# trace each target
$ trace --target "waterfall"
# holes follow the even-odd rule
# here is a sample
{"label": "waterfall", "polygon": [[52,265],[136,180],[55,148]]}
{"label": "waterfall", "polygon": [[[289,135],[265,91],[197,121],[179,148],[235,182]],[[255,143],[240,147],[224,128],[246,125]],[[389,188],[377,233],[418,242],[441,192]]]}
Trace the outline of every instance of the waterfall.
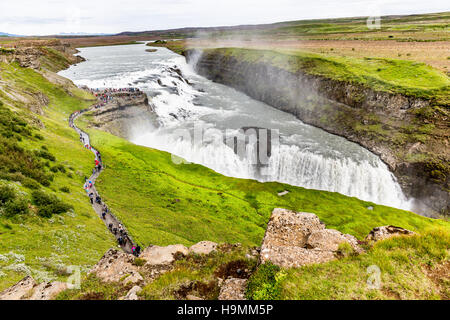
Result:
{"label": "waterfall", "polygon": [[[137,86],[150,96],[160,123],[160,128],[136,128],[131,141],[137,144],[169,152],[190,162],[203,165],[227,176],[257,180],[262,182],[276,181],[302,187],[335,192],[380,204],[406,209],[412,208],[395,178],[384,163],[375,155],[358,145],[314,127],[305,124],[294,117],[253,99],[231,88],[210,81],[196,74],[192,67],[186,63],[184,58],[164,48],[150,54],[144,51],[149,47],[137,46],[81,49],[88,61],[64,72],[64,76],[74,80],[76,84],[94,87],[116,87]],[[246,127],[266,128],[280,131],[278,148],[273,148],[267,164],[259,166],[256,160],[254,144],[246,144],[244,153],[236,154],[234,149],[227,144],[220,133],[228,129],[237,130]],[[195,136],[193,127],[201,123],[205,128],[206,138],[197,140],[185,136]],[[199,54],[190,58],[193,63],[199,59]]]}

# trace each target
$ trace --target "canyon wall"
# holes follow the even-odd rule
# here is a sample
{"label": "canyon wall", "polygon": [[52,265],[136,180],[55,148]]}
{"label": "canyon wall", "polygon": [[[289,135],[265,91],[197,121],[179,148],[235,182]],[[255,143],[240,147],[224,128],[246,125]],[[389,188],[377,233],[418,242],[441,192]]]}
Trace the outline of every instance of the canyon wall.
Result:
{"label": "canyon wall", "polygon": [[[426,143],[413,140],[406,130],[413,124],[420,130],[431,120],[433,127],[447,126],[445,117],[430,120],[418,118],[422,110],[428,110],[432,104],[430,100],[388,92],[377,91],[359,84],[335,80],[321,76],[308,74],[301,71],[292,72],[271,64],[252,61],[233,56],[222,49],[200,51],[192,49],[184,52],[188,63],[192,64],[198,73],[213,81],[227,85],[245,93],[253,98],[266,103],[278,109],[292,114],[304,122],[341,136],[359,144],[376,154],[387,164],[398,179],[405,193],[417,200],[418,211],[445,214],[449,212],[448,145],[448,136],[442,137],[435,131],[428,134]],[[448,135],[448,131],[444,130],[444,135]]]}

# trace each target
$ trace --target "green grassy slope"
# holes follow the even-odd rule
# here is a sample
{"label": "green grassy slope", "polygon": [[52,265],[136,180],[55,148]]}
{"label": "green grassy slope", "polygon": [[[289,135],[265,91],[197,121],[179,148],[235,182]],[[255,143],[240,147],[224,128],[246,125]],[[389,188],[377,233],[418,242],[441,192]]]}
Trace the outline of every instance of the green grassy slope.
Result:
{"label": "green grassy slope", "polygon": [[[330,263],[289,270],[277,270],[271,273],[272,282],[267,280],[265,268],[259,268],[251,280],[252,285],[247,292],[250,299],[382,299],[403,298],[444,299],[448,290],[448,284],[435,282],[432,273],[446,265],[448,258],[450,224],[446,221],[429,219],[409,212],[378,205],[335,193],[305,189],[277,183],[265,183],[226,177],[199,165],[191,164],[173,164],[170,154],[139,146],[104,132],[89,128],[92,117],[88,115],[78,120],[78,125],[90,133],[92,143],[100,148],[106,168],[97,182],[97,187],[107,204],[126,226],[135,239],[143,246],[179,243],[190,245],[202,240],[243,244],[243,249],[224,254],[220,252],[207,257],[189,256],[177,262],[174,269],[144,287],[141,297],[145,299],[176,299],[191,280],[199,285],[190,293],[209,299],[217,299],[217,285],[213,285],[217,273],[229,262],[246,261],[251,271],[255,267],[254,261],[245,259],[246,248],[260,245],[271,211],[276,207],[316,213],[327,226],[353,235],[362,240],[373,227],[390,224],[404,227],[418,232],[418,236],[384,241],[371,248],[366,246],[367,254],[347,257]],[[59,299],[76,299],[99,295],[107,299],[115,299],[125,294],[128,288],[118,283],[102,284],[94,276],[84,280],[81,290],[60,294]],[[366,282],[368,278],[367,267],[377,265],[381,270],[382,290],[374,290],[367,287]],[[279,198],[276,193],[289,189],[289,194]],[[206,292],[200,290],[205,287],[211,288]]]}
{"label": "green grassy slope", "polygon": [[[38,73],[32,70],[22,68],[15,64],[1,63],[0,68],[0,77],[8,86],[0,92],[0,109],[4,117],[17,117],[31,134],[17,133],[17,126],[3,126],[2,137],[6,138],[7,143],[18,146],[23,152],[10,154],[10,149],[0,148],[0,154],[3,158],[0,164],[0,187],[8,186],[14,190],[17,197],[26,201],[30,209],[27,214],[19,214],[9,218],[5,214],[5,206],[0,203],[0,291],[22,278],[29,272],[38,281],[49,279],[64,279],[67,275],[65,267],[71,265],[80,266],[85,273],[87,266],[95,264],[108,248],[114,245],[114,240],[90,206],[82,188],[84,176],[92,170],[93,158],[91,153],[83,149],[75,132],[67,126],[67,118],[71,112],[88,106],[91,102],[87,100],[88,96],[74,87],[64,88],[51,83]],[[39,208],[31,199],[31,194],[37,187],[49,195],[55,195],[65,203],[73,206],[73,210],[47,218],[39,215]],[[45,116],[38,116],[27,110],[27,104],[35,102],[31,97],[29,101],[22,101],[10,95],[30,97],[39,92],[45,94],[49,100],[49,106],[44,108]],[[36,168],[34,172],[50,178],[47,186],[42,185],[29,174],[29,162],[22,163],[25,157],[33,159]],[[53,161],[33,156],[35,152],[45,150],[57,159]],[[17,141],[10,134],[16,135]],[[38,125],[40,120],[43,126]]]}

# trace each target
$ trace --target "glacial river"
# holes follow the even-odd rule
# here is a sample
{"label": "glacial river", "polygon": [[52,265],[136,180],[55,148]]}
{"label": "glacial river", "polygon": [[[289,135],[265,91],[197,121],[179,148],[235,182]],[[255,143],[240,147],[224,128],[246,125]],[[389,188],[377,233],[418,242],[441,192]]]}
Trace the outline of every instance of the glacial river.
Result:
{"label": "glacial river", "polygon": [[[410,209],[410,203],[404,195],[394,176],[377,156],[356,144],[306,124],[287,113],[280,111],[226,86],[212,82],[196,74],[192,66],[187,65],[184,58],[163,47],[152,53],[146,52],[149,47],[142,44],[135,45],[82,48],[80,55],[88,60],[59,73],[79,85],[85,85],[91,88],[116,87],[138,87],[149,95],[158,117],[159,127],[136,127],[130,140],[137,144],[169,152],[191,162],[201,164],[227,176],[254,179],[261,181],[277,181],[303,187],[337,192],[362,199],[403,209]],[[256,156],[258,151],[253,144],[247,143],[241,153],[224,139],[226,133],[234,135],[240,128],[271,128],[269,140],[273,141],[269,157],[265,159]],[[260,141],[264,132],[260,130]],[[195,136],[194,131],[203,133]]]}

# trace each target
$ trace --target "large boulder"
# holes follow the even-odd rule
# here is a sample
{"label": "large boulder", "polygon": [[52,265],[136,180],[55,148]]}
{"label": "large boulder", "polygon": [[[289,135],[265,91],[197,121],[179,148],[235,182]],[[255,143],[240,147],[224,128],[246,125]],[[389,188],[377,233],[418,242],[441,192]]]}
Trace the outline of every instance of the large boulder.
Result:
{"label": "large boulder", "polygon": [[294,212],[289,210],[276,208],[273,211],[267,227],[263,243],[262,250],[264,249],[264,245],[277,246],[293,246],[304,247],[306,244],[309,236],[312,232],[325,229],[325,226],[314,213]]}
{"label": "large boulder", "polygon": [[208,241],[202,241],[198,243],[193,245],[189,248],[189,253],[202,254],[203,254],[207,255],[216,250],[218,244],[214,242]]}
{"label": "large boulder", "polygon": [[299,267],[304,265],[327,262],[336,259],[340,244],[347,243],[358,253],[363,251],[359,246],[356,238],[332,229],[326,229],[324,225],[314,213],[296,212],[284,209],[277,208],[272,212],[263,241],[261,248],[260,262],[264,263],[268,261],[285,268],[295,267]]}
{"label": "large boulder", "polygon": [[151,246],[145,249],[140,256],[140,258],[146,260],[146,265],[168,265],[172,264],[175,260],[174,254],[181,253],[182,255],[186,255],[189,253],[189,249],[183,245],[179,244],[177,245],[170,245],[165,247],[155,246]]}
{"label": "large boulder", "polygon": [[225,280],[221,288],[218,300],[246,300],[245,297],[245,293],[247,285],[248,280],[246,279],[230,278],[226,280]]}
{"label": "large boulder", "polygon": [[135,258],[133,255],[125,253],[116,249],[109,249],[106,253],[98,263],[91,269],[90,273],[94,274],[104,282],[112,282],[137,283],[143,281],[143,278],[138,271],[138,267],[133,264]]}
{"label": "large boulder", "polygon": [[415,233],[409,230],[403,228],[390,225],[389,226],[385,226],[377,227],[371,230],[369,234],[367,235],[366,240],[371,241],[377,241],[387,239],[395,236],[414,235]]}

